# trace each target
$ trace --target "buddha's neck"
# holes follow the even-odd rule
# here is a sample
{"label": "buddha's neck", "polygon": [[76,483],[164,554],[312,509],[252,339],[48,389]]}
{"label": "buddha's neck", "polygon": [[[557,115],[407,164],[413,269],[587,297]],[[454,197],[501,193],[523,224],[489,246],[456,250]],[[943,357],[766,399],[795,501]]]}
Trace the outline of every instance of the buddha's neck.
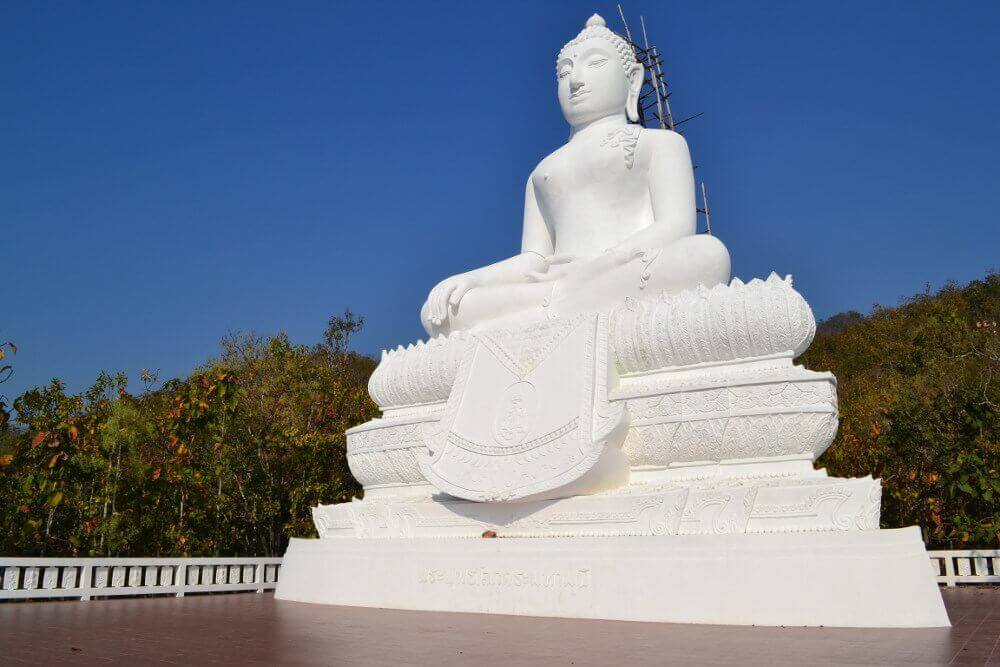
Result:
{"label": "buddha's neck", "polygon": [[629,122],[624,114],[617,114],[597,119],[572,128],[569,137],[569,141],[573,141],[579,138],[583,138],[595,134],[600,135],[605,134],[613,128],[626,125]]}

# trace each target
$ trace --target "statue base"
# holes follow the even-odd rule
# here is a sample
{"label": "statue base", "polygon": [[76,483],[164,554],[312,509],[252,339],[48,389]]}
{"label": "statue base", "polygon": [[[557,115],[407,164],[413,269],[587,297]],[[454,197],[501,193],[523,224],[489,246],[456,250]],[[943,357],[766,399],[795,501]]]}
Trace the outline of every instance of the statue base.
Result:
{"label": "statue base", "polygon": [[347,462],[365,490],[364,499],[312,510],[320,540],[292,540],[276,587],[278,598],[319,603],[426,610],[689,623],[877,627],[938,627],[950,625],[918,529],[879,530],[881,487],[878,479],[834,479],[812,466],[833,440],[838,423],[835,377],[793,365],[816,331],[812,311],[790,283],[772,274],[766,281],[740,282],[628,302],[608,313],[509,328],[459,332],[384,354],[368,387],[383,416],[347,431]]}
{"label": "statue base", "polygon": [[276,593],[278,599],[313,603],[420,610],[683,623],[788,626],[893,627],[946,627],[950,624],[917,527],[892,530],[755,534],[479,539],[436,538],[292,540],[285,556]]}

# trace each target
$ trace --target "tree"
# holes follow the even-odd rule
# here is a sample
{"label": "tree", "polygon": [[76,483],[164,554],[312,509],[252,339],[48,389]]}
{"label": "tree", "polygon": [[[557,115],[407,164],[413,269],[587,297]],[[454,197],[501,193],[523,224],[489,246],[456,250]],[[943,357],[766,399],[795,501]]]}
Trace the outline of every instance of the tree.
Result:
{"label": "tree", "polygon": [[920,525],[929,544],[937,547],[992,546],[1000,543],[1000,417],[1000,384],[996,381],[1000,370],[1000,274],[993,273],[962,288],[948,284],[936,293],[924,291],[894,308],[877,307],[869,316],[829,330],[821,327],[812,346],[801,359],[811,369],[833,371],[838,378],[841,421],[837,438],[820,461],[836,476],[875,475],[883,480],[883,527]]}
{"label": "tree", "polygon": [[[349,311],[331,318],[320,345],[294,345],[284,333],[267,339],[248,334],[225,338],[220,356],[186,378],[168,381],[160,389],[131,396],[126,376],[102,374],[89,390],[71,396],[59,380],[24,393],[15,403],[23,430],[13,432],[0,474],[0,553],[50,555],[281,555],[290,536],[314,535],[310,509],[317,504],[346,501],[362,492],[347,468],[344,430],[376,416],[377,409],[367,396],[366,385],[376,361],[348,350],[351,337],[364,322]],[[156,379],[144,372],[144,381]]]}

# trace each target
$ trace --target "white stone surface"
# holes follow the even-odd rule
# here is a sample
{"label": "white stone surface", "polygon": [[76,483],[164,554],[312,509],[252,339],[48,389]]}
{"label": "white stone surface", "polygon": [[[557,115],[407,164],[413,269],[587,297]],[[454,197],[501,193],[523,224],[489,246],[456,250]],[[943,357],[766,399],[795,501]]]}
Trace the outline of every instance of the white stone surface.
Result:
{"label": "white stone surface", "polygon": [[936,583],[928,572],[928,558],[916,527],[898,530],[754,535],[447,540],[437,539],[374,540],[291,540],[275,597],[304,602],[424,610],[715,624],[872,627],[934,627],[950,625]]}

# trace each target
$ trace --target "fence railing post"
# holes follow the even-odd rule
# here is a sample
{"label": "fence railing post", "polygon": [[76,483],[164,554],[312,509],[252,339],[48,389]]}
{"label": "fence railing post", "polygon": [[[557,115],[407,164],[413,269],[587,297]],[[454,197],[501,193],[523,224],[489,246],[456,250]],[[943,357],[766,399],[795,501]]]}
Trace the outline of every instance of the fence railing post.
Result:
{"label": "fence railing post", "polygon": [[948,587],[955,587],[955,574],[953,558],[950,554],[947,554],[944,559],[945,571],[945,582]]}
{"label": "fence railing post", "polygon": [[262,561],[255,564],[255,582],[258,586],[255,593],[262,594],[264,591],[263,585],[265,578],[265,565]]}
{"label": "fence railing post", "polygon": [[183,564],[178,564],[174,573],[174,580],[176,587],[175,597],[180,598],[184,597],[187,584],[188,571],[189,567]]}
{"label": "fence railing post", "polygon": [[80,601],[89,601],[91,597],[89,590],[91,587],[93,567],[89,563],[83,565],[80,569],[79,582],[79,586],[81,590]]}

